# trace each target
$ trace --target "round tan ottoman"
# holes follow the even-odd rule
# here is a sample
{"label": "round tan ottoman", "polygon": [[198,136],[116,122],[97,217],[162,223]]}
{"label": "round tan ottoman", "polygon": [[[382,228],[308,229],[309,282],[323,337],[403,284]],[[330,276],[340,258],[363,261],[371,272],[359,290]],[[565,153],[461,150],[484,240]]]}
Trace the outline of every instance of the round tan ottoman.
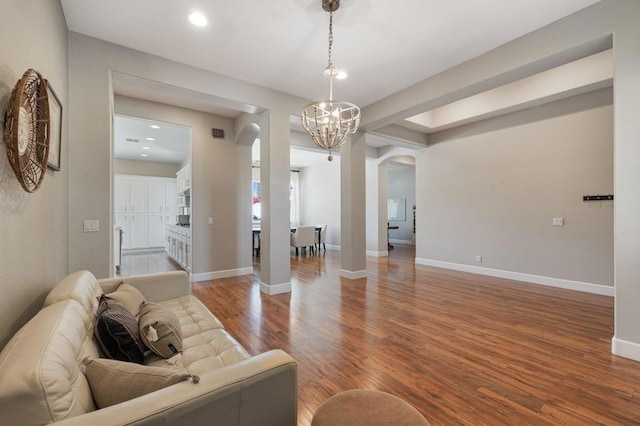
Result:
{"label": "round tan ottoman", "polygon": [[385,425],[402,426],[423,426],[429,424],[423,416],[413,407],[401,399],[385,392],[371,390],[357,389],[343,392],[335,395],[326,400],[317,410],[312,420],[311,426],[381,426]]}

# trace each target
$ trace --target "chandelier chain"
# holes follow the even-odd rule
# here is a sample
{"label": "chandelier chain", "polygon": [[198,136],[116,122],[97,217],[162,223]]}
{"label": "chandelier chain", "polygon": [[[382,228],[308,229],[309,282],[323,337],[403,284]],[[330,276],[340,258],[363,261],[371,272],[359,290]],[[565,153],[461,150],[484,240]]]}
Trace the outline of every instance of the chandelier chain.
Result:
{"label": "chandelier chain", "polygon": [[330,14],[329,29],[329,34],[328,39],[329,43],[328,48],[328,68],[332,68],[333,66],[331,58],[332,54],[333,36],[332,24],[333,18],[333,13],[331,10]]}

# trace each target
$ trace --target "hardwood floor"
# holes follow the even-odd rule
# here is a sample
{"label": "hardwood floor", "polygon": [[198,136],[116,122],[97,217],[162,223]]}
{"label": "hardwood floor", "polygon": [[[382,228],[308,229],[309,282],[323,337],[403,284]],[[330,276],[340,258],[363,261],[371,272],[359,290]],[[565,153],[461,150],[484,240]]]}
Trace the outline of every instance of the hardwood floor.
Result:
{"label": "hardwood floor", "polygon": [[434,425],[623,425],[640,424],[640,363],[611,355],[610,350],[613,333],[613,298],[416,265],[412,248],[396,245],[389,258],[367,258],[367,279],[351,280],[339,278],[339,252],[327,251],[325,255],[292,257],[292,293],[270,297],[259,292],[259,275],[247,276],[194,283],[194,292],[225,325],[226,329],[253,354],[276,348],[284,349],[298,361],[298,424],[308,425],[317,407],[331,395],[353,388],[379,389],[396,395],[412,404]]}

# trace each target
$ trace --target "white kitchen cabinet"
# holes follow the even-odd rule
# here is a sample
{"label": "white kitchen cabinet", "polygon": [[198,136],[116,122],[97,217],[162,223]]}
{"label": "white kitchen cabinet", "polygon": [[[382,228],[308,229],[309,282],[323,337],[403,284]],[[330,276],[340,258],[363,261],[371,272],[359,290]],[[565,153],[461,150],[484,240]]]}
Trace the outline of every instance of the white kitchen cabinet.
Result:
{"label": "white kitchen cabinet", "polygon": [[148,200],[148,213],[156,213],[163,214],[165,211],[165,182],[160,180],[150,180],[147,182]]}
{"label": "white kitchen cabinet", "polygon": [[164,247],[164,232],[165,226],[164,219],[164,215],[160,214],[149,214],[148,217],[148,234],[147,247],[152,248],[159,248]]}
{"label": "white kitchen cabinet", "polygon": [[128,216],[129,228],[129,241],[130,249],[139,249],[148,248],[148,215],[144,214],[132,214]]}
{"label": "white kitchen cabinet", "polygon": [[148,183],[146,179],[138,179],[134,178],[130,180],[130,213],[148,213],[148,206],[147,189]]}
{"label": "white kitchen cabinet", "polygon": [[186,193],[189,194],[191,187],[191,167],[189,163],[181,169],[176,173],[177,190],[178,194]]}
{"label": "white kitchen cabinet", "polygon": [[166,225],[165,230],[165,248],[168,255],[186,270],[191,272],[191,233],[190,228],[173,225]]}
{"label": "white kitchen cabinet", "polygon": [[[175,179],[171,179],[164,182],[165,200],[165,216],[174,216],[178,214],[177,197],[177,185]],[[174,223],[176,217],[172,217],[169,223]]]}
{"label": "white kitchen cabinet", "polygon": [[176,223],[176,217],[178,213],[177,200],[177,186],[176,179],[159,177],[123,175],[115,175],[114,196],[116,224],[121,226],[124,232],[123,239],[123,249],[140,249],[161,248],[165,246],[165,225]]}
{"label": "white kitchen cabinet", "polygon": [[134,178],[120,175],[115,177],[114,194],[115,213],[146,213],[148,204],[147,196],[147,181],[143,178]]}
{"label": "white kitchen cabinet", "polygon": [[114,191],[114,195],[115,213],[128,212],[130,208],[130,179],[124,178],[126,177],[116,176],[115,178]]}

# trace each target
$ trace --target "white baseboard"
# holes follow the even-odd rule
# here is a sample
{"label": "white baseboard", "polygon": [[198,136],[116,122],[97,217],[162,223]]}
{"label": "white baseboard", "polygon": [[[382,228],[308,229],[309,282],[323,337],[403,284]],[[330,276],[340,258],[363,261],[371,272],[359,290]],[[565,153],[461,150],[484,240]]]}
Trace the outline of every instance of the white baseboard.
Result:
{"label": "white baseboard", "polygon": [[339,251],[341,250],[341,246],[332,245],[326,244],[327,251],[328,250],[332,250]]}
{"label": "white baseboard", "polygon": [[260,288],[261,292],[270,295],[274,295],[286,293],[290,293],[292,287],[290,282],[278,284],[274,284],[270,285],[263,282],[260,282]]}
{"label": "white baseboard", "polygon": [[640,344],[620,339],[619,339],[614,336],[612,339],[612,353],[619,356],[631,359],[636,361],[640,361]]}
{"label": "white baseboard", "polygon": [[247,267],[243,268],[233,269],[227,270],[215,271],[206,273],[192,274],[192,281],[197,282],[230,277],[245,275],[253,274],[253,267]]}
{"label": "white baseboard", "polygon": [[379,252],[368,250],[366,252],[366,256],[379,257],[385,257],[389,256],[389,251],[383,251]]}
{"label": "white baseboard", "polygon": [[393,244],[406,245],[413,245],[413,242],[410,240],[405,240],[389,239],[389,243]]}
{"label": "white baseboard", "polygon": [[588,283],[563,279],[528,274],[501,270],[447,262],[428,259],[416,258],[414,263],[421,265],[430,266],[454,270],[490,276],[526,282],[566,289],[614,297],[614,287],[605,285]]}
{"label": "white baseboard", "polygon": [[349,271],[342,269],[340,269],[340,276],[345,278],[354,280],[357,279],[365,278],[367,277],[366,270],[356,271]]}

